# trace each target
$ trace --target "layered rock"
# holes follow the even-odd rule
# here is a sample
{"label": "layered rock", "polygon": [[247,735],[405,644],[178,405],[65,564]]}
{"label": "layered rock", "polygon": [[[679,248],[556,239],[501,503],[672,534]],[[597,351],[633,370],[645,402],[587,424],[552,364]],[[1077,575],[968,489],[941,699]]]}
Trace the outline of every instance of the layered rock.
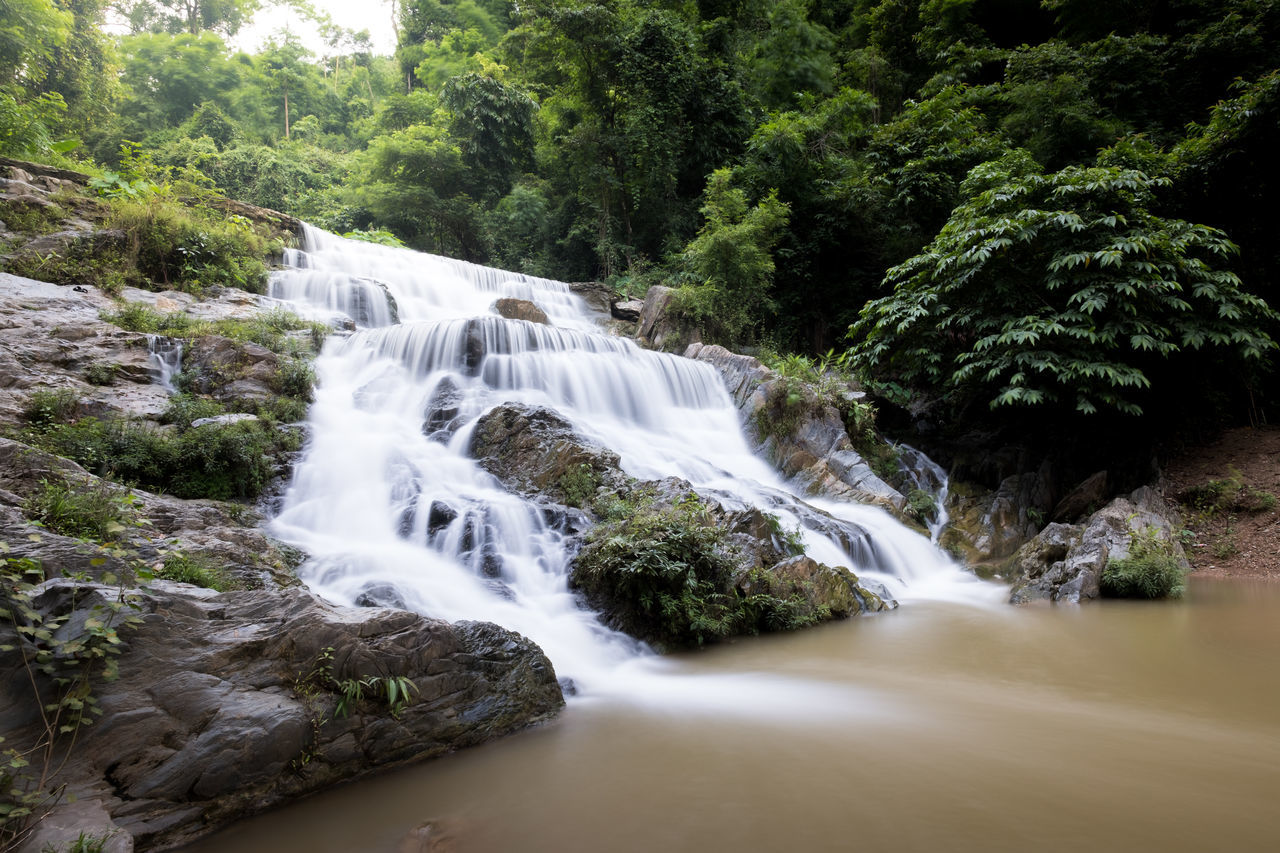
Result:
{"label": "layered rock", "polygon": [[[684,356],[711,364],[718,370],[737,406],[748,435],[762,455],[809,493],[882,506],[900,513],[906,505],[905,497],[876,474],[866,460],[854,448],[839,412],[821,402],[810,388],[789,385],[787,381],[753,357],[733,353],[722,347],[694,343],[686,351]],[[795,395],[800,399],[787,404],[790,416],[784,419],[771,411],[779,397]]]}
{"label": "layered rock", "polygon": [[519,320],[547,325],[549,321],[547,314],[536,304],[528,300],[512,298],[502,298],[495,301],[492,307],[495,312],[506,319]]}
{"label": "layered rock", "polygon": [[1154,543],[1178,561],[1184,571],[1190,568],[1177,535],[1181,525],[1160,496],[1149,487],[1143,487],[1125,497],[1117,498],[1079,524],[1051,523],[1017,551],[1007,563],[1006,572],[1014,582],[1010,603],[1026,604],[1038,601],[1073,604],[1099,597],[1102,575],[1109,562],[1129,557],[1140,539]]}
{"label": "layered rock", "polygon": [[[45,844],[74,839],[77,833],[122,833],[141,847],[168,847],[183,843],[228,822],[329,785],[481,742],[548,718],[564,704],[552,666],[538,648],[523,637],[489,623],[446,623],[398,610],[335,608],[300,590],[215,594],[182,585],[162,583],[127,595],[142,624],[125,633],[119,680],[95,686],[103,718],[82,732],[62,774],[77,802],[63,805],[77,815],[75,822],[60,819],[56,810],[23,849],[38,852]],[[20,659],[11,654],[0,659],[0,682],[6,685],[0,720],[8,744],[17,745],[39,735]],[[82,622],[118,592],[112,588],[54,580],[35,596],[39,610]],[[376,686],[389,678],[412,681],[412,700],[403,707],[389,705]],[[364,699],[337,711],[344,681],[380,678]],[[14,640],[11,630],[0,626],[0,643]]]}

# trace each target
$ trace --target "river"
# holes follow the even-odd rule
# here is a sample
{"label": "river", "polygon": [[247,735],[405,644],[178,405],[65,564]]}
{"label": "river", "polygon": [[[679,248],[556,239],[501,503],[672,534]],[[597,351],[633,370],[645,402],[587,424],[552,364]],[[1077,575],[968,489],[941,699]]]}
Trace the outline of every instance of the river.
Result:
{"label": "river", "polygon": [[689,701],[572,701],[556,722],[488,745],[336,790],[231,828],[191,849],[193,853],[392,852],[409,830],[427,820],[442,821],[460,851],[720,851],[859,850],[884,851],[1265,851],[1280,847],[1280,585],[1195,580],[1181,602],[1022,609],[927,602],[791,635],[744,640],[673,659],[669,679],[690,681],[711,694],[744,678],[772,686],[772,700],[732,709]]}

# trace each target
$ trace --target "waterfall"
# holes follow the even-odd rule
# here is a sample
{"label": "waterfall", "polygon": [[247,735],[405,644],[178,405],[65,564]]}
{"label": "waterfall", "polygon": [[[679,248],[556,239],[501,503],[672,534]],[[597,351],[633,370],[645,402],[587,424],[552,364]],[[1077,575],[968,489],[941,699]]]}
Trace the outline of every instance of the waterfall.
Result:
{"label": "waterfall", "polygon": [[[788,529],[800,528],[810,556],[885,583],[895,597],[904,598],[942,576],[954,585],[967,578],[931,544],[876,508],[822,501],[834,520],[798,500],[772,468],[750,451],[733,404],[715,369],[703,363],[639,348],[631,341],[607,335],[592,322],[585,305],[563,283],[343,238],[308,228],[303,249],[287,253],[288,268],[273,275],[271,294],[314,316],[343,314],[351,334],[332,336],[316,362],[318,385],[310,415],[311,435],[272,530],[313,555],[301,570],[305,583],[337,603],[394,605],[448,620],[484,619],[518,631],[540,643],[558,670],[588,692],[616,680],[619,670],[647,653],[642,645],[606,627],[579,606],[567,585],[568,535],[541,506],[508,492],[465,452],[477,419],[497,404],[509,401],[550,407],[569,420],[579,432],[617,452],[627,473],[643,480],[677,475],[724,500],[757,505],[779,516]],[[500,318],[490,307],[503,296],[534,301],[550,318],[551,326]]]}
{"label": "waterfall", "polygon": [[950,488],[949,479],[945,471],[935,462],[922,452],[908,445],[899,443],[897,447],[901,466],[910,488],[903,491],[918,490],[929,496],[933,503],[934,510],[929,514],[926,525],[932,542],[936,544],[949,521],[949,514],[946,506]]}
{"label": "waterfall", "polygon": [[146,336],[151,370],[156,380],[167,391],[174,394],[177,390],[173,379],[180,370],[183,351],[182,340],[149,333]]}

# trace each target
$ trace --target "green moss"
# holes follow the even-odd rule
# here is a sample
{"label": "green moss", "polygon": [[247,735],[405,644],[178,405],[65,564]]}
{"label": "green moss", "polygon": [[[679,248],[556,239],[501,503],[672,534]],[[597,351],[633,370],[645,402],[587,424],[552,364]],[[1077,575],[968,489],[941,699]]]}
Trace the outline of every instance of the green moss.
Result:
{"label": "green moss", "polygon": [[812,605],[796,589],[778,590],[774,579],[762,570],[750,575],[724,529],[716,525],[705,506],[692,493],[671,506],[658,505],[652,492],[637,489],[628,496],[596,501],[595,507],[607,520],[593,529],[574,562],[573,582],[616,628],[665,649],[695,647],[733,635],[796,629],[831,617],[829,612]]}

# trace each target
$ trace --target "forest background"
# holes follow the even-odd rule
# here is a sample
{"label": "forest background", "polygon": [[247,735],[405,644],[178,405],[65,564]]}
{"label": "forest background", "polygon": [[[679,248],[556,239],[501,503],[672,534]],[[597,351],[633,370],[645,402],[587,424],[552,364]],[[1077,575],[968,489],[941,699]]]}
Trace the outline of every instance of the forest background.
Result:
{"label": "forest background", "polygon": [[320,26],[325,48],[313,53],[294,35],[279,33],[252,55],[227,46],[260,7],[252,0],[0,0],[0,152],[97,174],[112,192],[142,195],[166,186],[201,189],[292,214],[331,230],[567,281],[600,280],[633,297],[660,283],[677,288],[674,309],[700,326],[704,339],[751,351],[805,355],[810,366],[851,370],[883,401],[914,405],[914,418],[1083,441],[1119,427],[1130,432],[1274,417],[1279,388],[1268,366],[1276,337],[1280,228],[1274,196],[1280,172],[1280,3],[1275,0],[603,0],[398,0],[394,56],[375,55],[367,34],[342,28],[299,1]]}

